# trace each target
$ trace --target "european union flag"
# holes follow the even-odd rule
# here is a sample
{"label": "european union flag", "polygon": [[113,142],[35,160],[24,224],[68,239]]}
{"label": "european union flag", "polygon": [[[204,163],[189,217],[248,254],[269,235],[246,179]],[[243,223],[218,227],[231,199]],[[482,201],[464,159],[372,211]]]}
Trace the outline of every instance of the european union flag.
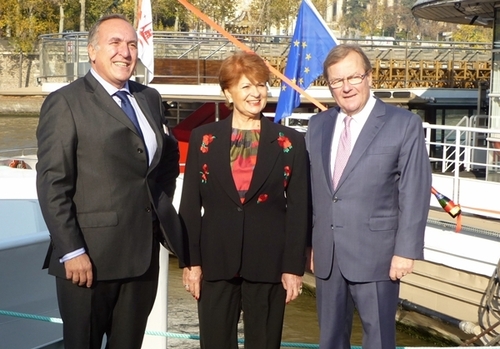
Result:
{"label": "european union flag", "polygon": [[[295,30],[293,36],[285,70],[285,76],[289,78],[296,84],[304,90],[323,73],[323,63],[330,50],[337,45],[337,41],[310,0],[303,0],[299,9]],[[281,89],[276,110],[274,122],[277,122],[286,117],[291,115],[293,111],[300,103],[300,95],[294,89],[284,82],[282,82]]]}

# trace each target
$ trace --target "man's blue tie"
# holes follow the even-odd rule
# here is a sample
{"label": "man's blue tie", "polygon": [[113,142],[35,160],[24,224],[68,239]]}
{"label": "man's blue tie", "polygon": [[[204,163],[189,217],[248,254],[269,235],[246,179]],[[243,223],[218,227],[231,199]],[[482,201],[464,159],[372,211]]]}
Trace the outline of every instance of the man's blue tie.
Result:
{"label": "man's blue tie", "polygon": [[140,136],[143,138],[143,135],[140,127],[138,121],[137,116],[134,109],[129,100],[127,91],[122,90],[118,90],[115,94],[121,101],[121,107],[125,113],[134,125],[136,128]]}

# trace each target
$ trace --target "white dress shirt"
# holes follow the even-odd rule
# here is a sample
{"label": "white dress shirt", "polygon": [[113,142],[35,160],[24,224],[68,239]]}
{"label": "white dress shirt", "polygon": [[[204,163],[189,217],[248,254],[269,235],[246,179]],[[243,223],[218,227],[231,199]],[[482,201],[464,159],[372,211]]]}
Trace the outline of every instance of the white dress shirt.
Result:
{"label": "white dress shirt", "polygon": [[[354,115],[351,115],[352,119],[350,124],[351,140],[351,152],[359,136],[361,131],[369,116],[376,102],[375,98],[372,93],[364,107],[360,112]],[[336,122],[333,136],[331,145],[330,160],[330,170],[331,178],[333,178],[333,171],[337,153],[337,149],[339,144],[341,134],[345,127],[344,118],[348,115],[341,111],[338,114]]]}

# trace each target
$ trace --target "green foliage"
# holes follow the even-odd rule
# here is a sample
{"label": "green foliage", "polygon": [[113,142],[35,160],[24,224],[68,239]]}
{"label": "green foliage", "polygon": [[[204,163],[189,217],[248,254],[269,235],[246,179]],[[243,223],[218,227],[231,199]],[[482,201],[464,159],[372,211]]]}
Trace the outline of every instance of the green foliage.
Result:
{"label": "green foliage", "polygon": [[[35,49],[39,35],[61,31],[80,31],[80,16],[82,12],[85,19],[83,30],[88,30],[98,18],[107,13],[122,13],[133,22],[136,0],[0,0],[0,36],[8,38],[17,50],[27,53]],[[340,24],[344,35],[351,30],[358,35],[379,35],[392,36],[402,39],[438,40],[443,32],[453,32],[452,40],[456,41],[473,42],[492,42],[492,29],[473,26],[458,26],[445,23],[433,22],[415,18],[411,12],[415,0],[396,0],[392,8],[383,7],[377,0],[343,0],[343,16]],[[277,28],[281,34],[291,35],[292,24],[296,17],[301,0],[252,0],[246,17],[235,20],[241,9],[237,7],[238,1],[218,0],[190,0],[190,2],[218,23],[231,31],[238,29],[253,34],[269,34],[272,28]],[[153,30],[212,30],[206,25],[176,0],[151,0],[153,12]],[[318,10],[326,19],[327,7],[331,0],[312,0]]]}
{"label": "green foliage", "polygon": [[187,23],[189,14],[187,9],[181,4],[176,0],[152,0],[151,4],[153,11],[153,29],[162,31],[163,30],[175,30],[173,31],[187,30]]}
{"label": "green foliage", "polygon": [[32,52],[36,44],[39,35],[44,33],[57,32],[58,14],[58,7],[54,2],[45,0],[3,0],[0,9],[0,26],[3,36],[7,37],[16,50],[25,53]]}
{"label": "green foliage", "polygon": [[343,16],[341,21],[343,26],[350,28],[360,28],[361,20],[364,16],[365,12],[368,12],[368,16],[372,15],[367,10],[368,0],[359,0],[357,1],[345,1],[343,4]]}
{"label": "green foliage", "polygon": [[452,41],[463,42],[486,42],[490,43],[493,39],[493,32],[491,28],[486,28],[477,26],[467,25],[459,25],[456,31],[453,32],[452,37]]}
{"label": "green foliage", "polygon": [[106,0],[92,1],[86,0],[86,28],[84,29],[88,30],[98,19],[104,15],[112,13],[119,13],[125,15],[132,23],[134,19],[135,1],[133,0]]}

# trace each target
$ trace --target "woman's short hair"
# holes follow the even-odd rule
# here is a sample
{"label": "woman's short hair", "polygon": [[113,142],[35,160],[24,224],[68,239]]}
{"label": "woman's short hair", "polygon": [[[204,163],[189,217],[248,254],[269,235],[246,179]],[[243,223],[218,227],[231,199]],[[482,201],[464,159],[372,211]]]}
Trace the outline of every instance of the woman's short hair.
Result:
{"label": "woman's short hair", "polygon": [[347,55],[353,52],[357,53],[362,59],[365,72],[371,71],[372,67],[369,59],[363,51],[359,45],[353,44],[340,44],[332,49],[327,56],[324,62],[323,67],[323,75],[325,79],[328,79],[328,68],[344,59]]}
{"label": "woman's short hair", "polygon": [[253,83],[268,83],[270,78],[270,73],[269,69],[262,58],[255,53],[239,51],[224,60],[220,68],[219,75],[219,83],[222,90],[223,91],[237,84],[241,77],[245,76]]}

